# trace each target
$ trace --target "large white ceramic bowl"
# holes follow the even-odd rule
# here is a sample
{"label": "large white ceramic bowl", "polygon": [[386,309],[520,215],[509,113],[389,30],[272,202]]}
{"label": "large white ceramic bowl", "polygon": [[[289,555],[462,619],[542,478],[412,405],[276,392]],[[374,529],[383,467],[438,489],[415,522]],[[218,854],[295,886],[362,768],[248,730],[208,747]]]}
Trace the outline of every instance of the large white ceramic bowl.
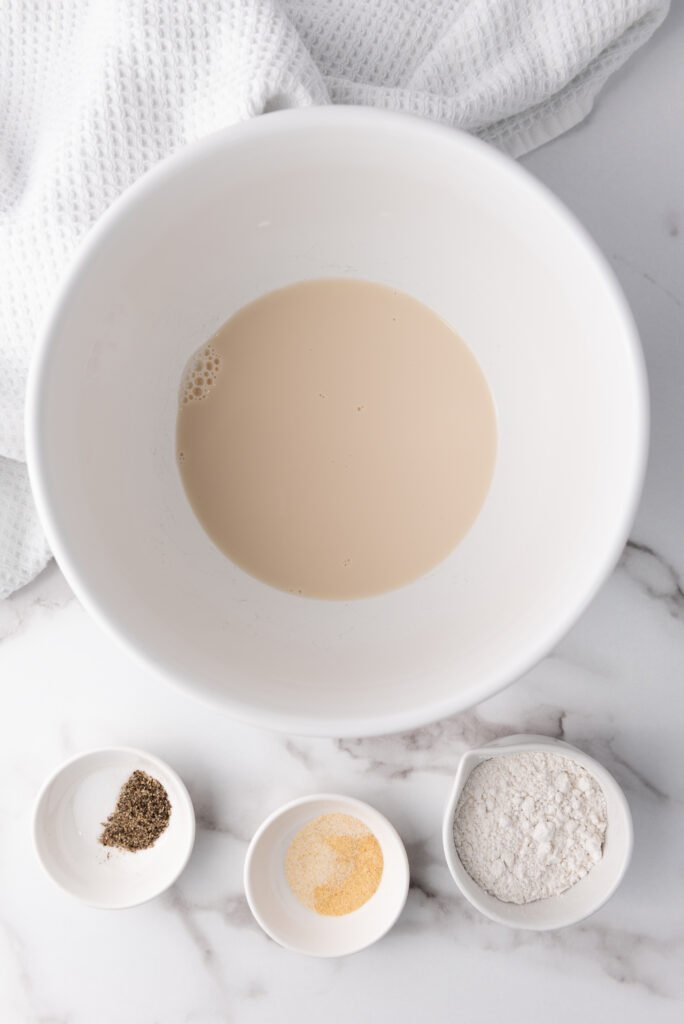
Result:
{"label": "large white ceramic bowl", "polygon": [[[617,559],[633,515],[642,480],[647,438],[647,400],[642,356],[632,319],[612,273],[582,228],[557,200],[516,164],[470,136],[409,117],[354,108],[275,112],[207,138],[160,165],[115,203],[90,234],[62,288],[36,352],[28,397],[28,454],[32,482],[45,529],[63,571],[85,606],[135,653],[164,675],[245,721],[287,731],[323,735],[368,734],[409,728],[474,704],[513,680],[548,650],[581,612]],[[478,521],[450,558],[422,579],[388,595],[346,603],[319,601],[283,594],[246,575],[219,552],[196,521],[183,490],[175,459],[175,426],[180,377],[189,355],[243,304],[280,285],[321,276],[352,276],[386,283],[414,295],[449,321],[471,347],[490,382],[498,413],[499,451],[492,488]]]}

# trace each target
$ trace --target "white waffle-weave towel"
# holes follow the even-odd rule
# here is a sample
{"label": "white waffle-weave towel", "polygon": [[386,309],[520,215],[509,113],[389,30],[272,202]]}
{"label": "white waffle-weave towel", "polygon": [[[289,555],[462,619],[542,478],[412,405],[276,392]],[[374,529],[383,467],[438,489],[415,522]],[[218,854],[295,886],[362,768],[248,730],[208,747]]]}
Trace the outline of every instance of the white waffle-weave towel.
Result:
{"label": "white waffle-weave towel", "polygon": [[357,103],[408,111],[472,131],[517,156],[578,123],[589,111],[601,85],[651,34],[666,15],[669,0],[200,0],[5,0],[0,11],[0,598],[25,584],[47,563],[49,552],[32,504],[24,462],[23,403],[31,351],[48,303],[78,242],[114,198],[155,162],[189,142],[226,125],[278,107],[333,103]]}

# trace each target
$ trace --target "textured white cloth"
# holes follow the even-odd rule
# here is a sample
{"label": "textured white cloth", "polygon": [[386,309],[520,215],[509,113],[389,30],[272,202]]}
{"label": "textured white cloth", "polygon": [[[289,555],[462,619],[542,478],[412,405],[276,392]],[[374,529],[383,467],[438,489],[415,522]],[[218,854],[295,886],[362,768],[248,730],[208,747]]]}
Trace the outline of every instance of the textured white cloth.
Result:
{"label": "textured white cloth", "polygon": [[282,106],[352,102],[408,111],[472,131],[516,156],[574,125],[587,114],[602,83],[653,32],[667,12],[668,0],[191,0],[3,0],[0,11],[0,598],[24,584],[40,570],[50,556],[33,508],[23,461],[23,402],[30,353],[48,303],[78,242],[115,197],[153,164],[193,140],[229,124]]}

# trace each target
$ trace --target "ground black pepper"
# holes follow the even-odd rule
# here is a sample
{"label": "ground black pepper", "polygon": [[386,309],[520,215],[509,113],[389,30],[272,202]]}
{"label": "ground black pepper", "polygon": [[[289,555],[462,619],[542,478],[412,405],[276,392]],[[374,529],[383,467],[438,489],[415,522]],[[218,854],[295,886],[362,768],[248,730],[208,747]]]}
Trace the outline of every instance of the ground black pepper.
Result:
{"label": "ground black pepper", "polygon": [[167,827],[172,809],[166,790],[160,782],[143,771],[135,770],[121,789],[114,811],[103,824],[103,831],[99,840],[103,846],[116,847],[133,852],[148,848],[153,845]]}

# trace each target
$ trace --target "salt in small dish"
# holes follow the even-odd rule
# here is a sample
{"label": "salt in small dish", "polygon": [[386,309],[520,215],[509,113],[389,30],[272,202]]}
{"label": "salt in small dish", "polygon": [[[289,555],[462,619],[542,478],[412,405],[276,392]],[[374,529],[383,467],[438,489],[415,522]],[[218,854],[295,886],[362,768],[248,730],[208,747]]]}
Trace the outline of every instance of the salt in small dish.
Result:
{"label": "salt in small dish", "polygon": [[[150,754],[130,748],[106,748],[79,755],[63,764],[45,783],[36,802],[33,826],[34,845],[40,862],[47,873],[58,886],[87,904],[104,909],[119,909],[138,905],[162,893],[177,879],[187,863],[194,845],[195,819],[191,799],[180,777],[167,764]],[[133,852],[101,845],[102,824],[114,810],[122,786],[136,769],[144,771],[163,785],[172,807],[168,826],[151,847]]]}
{"label": "salt in small dish", "polygon": [[[577,923],[597,911],[614,893],[624,876],[630,861],[633,844],[633,827],[628,803],[616,780],[601,764],[570,744],[548,737],[533,735],[513,735],[467,752],[461,759],[445,812],[443,824],[443,846],[448,867],[457,886],[468,901],[483,914],[498,923],[521,929],[540,931],[553,930]],[[457,805],[468,776],[481,763],[491,758],[523,753],[549,753],[569,758],[586,769],[596,779],[604,794],[607,811],[607,828],[602,857],[587,875],[569,889],[559,895],[524,904],[503,902],[480,887],[469,875],[461,862],[454,842],[453,825]]]}
{"label": "salt in small dish", "polygon": [[[247,901],[258,924],[277,943],[293,951],[316,957],[337,957],[360,951],[383,937],[394,925],[405,904],[409,886],[408,858],[401,838],[387,819],[370,805],[350,797],[331,794],[318,794],[295,800],[278,809],[263,822],[250,842],[245,861],[244,884]],[[321,915],[303,905],[290,889],[285,873],[285,859],[289,845],[299,831],[319,816],[336,813],[354,816],[371,831],[380,845],[383,856],[383,870],[379,885],[373,896],[355,911],[339,916]]]}

